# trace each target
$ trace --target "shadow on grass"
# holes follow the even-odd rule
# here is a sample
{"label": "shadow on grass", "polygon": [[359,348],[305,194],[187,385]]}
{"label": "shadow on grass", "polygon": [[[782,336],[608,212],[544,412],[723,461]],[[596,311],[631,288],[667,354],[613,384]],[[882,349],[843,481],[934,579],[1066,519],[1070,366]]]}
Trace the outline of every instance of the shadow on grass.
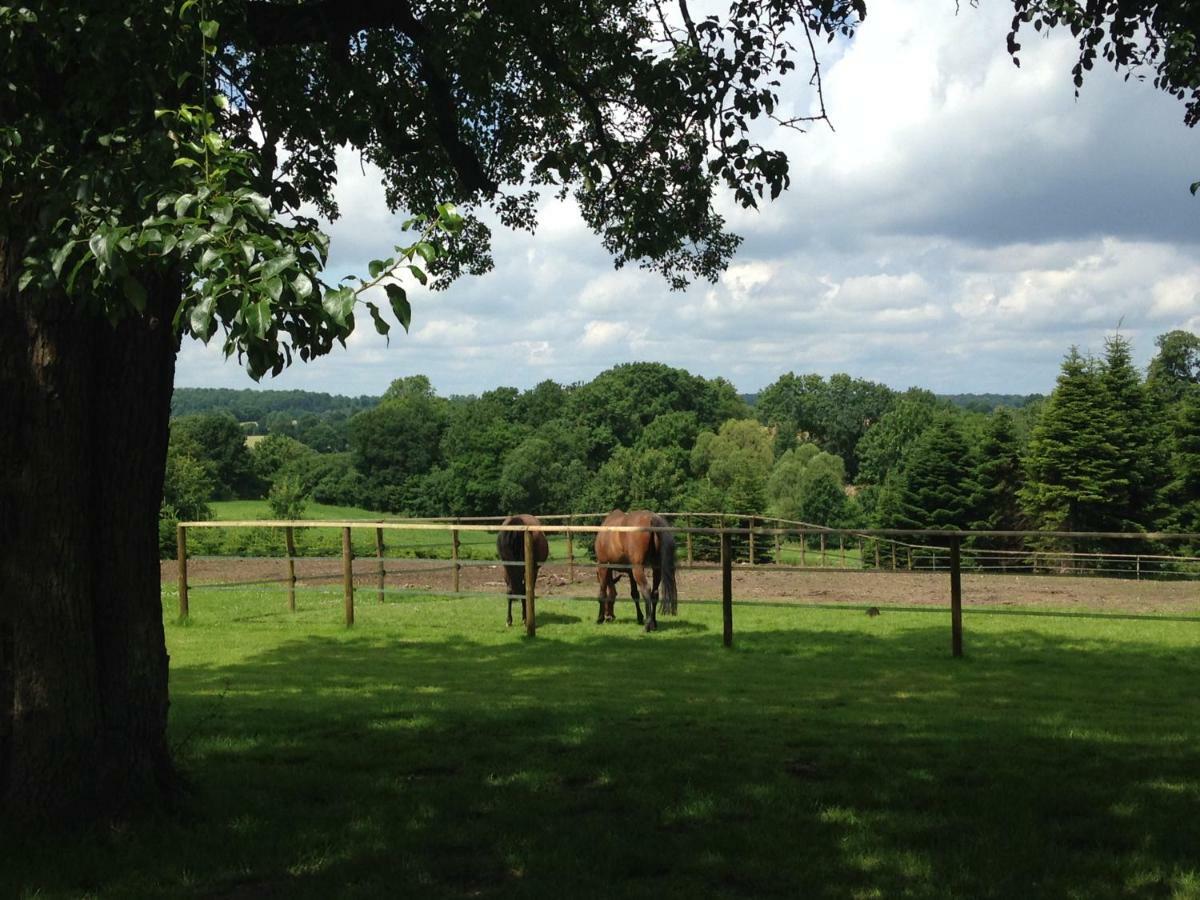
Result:
{"label": "shadow on grass", "polygon": [[1200,884],[1200,714],[1197,652],[1145,642],[1027,629],[970,633],[968,660],[949,660],[947,629],[920,625],[896,630],[743,628],[733,652],[723,651],[705,624],[663,619],[663,635],[647,636],[618,624],[571,638],[488,643],[459,636],[412,640],[361,634],[289,639],[236,665],[184,665],[173,670],[173,734],[190,734],[179,756],[194,785],[192,817],[67,849],[18,845],[18,884],[71,894],[86,877],[100,895],[229,897],[428,896],[1023,896],[1186,896]]}

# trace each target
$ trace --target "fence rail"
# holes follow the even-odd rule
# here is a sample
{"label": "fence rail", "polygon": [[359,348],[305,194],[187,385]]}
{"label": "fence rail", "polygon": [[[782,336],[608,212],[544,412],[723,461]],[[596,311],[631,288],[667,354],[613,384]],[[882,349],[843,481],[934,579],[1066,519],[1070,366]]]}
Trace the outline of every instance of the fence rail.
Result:
{"label": "fence rail", "polygon": [[[381,603],[386,593],[385,578],[389,573],[386,564],[403,558],[386,556],[385,531],[416,531],[449,534],[449,564],[437,568],[453,571],[453,592],[460,593],[460,571],[465,566],[495,564],[461,558],[461,535],[474,533],[523,532],[524,560],[502,564],[525,567],[526,634],[536,636],[533,533],[562,534],[567,538],[569,578],[574,581],[574,536],[603,532],[668,532],[685,535],[687,568],[721,570],[723,641],[726,647],[733,643],[732,575],[735,537],[747,538],[749,565],[756,565],[756,539],[774,539],[773,571],[809,571],[813,568],[804,564],[810,538],[817,538],[822,569],[833,549],[827,541],[836,536],[841,570],[847,566],[847,538],[857,543],[860,567],[867,568],[869,545],[873,552],[873,569],[897,571],[944,571],[948,576],[952,656],[962,656],[962,573],[965,561],[972,571],[1062,571],[1068,566],[1073,574],[1081,560],[1093,562],[1087,573],[1130,575],[1142,579],[1144,564],[1169,565],[1190,567],[1200,576],[1200,556],[1157,553],[1093,552],[1048,549],[1053,542],[1065,540],[1093,545],[1096,541],[1132,541],[1159,545],[1177,542],[1200,545],[1200,534],[1036,531],[977,531],[922,529],[838,529],[782,519],[714,513],[670,513],[675,523],[665,527],[586,525],[574,520],[594,518],[602,514],[547,515],[541,525],[503,525],[500,517],[406,520],[250,520],[181,522],[177,527],[179,617],[189,616],[188,531],[201,529],[262,528],[283,530],[286,548],[287,578],[234,582],[219,587],[287,582],[288,610],[296,610],[297,560],[295,529],[339,529],[341,541],[341,559],[345,625],[354,625],[355,589],[354,554],[352,529],[374,529],[376,592]],[[693,536],[719,538],[719,567],[695,563]],[[963,545],[969,542],[1015,538],[1044,545],[1021,550]],[[784,538],[799,540],[800,567],[781,564]],[[695,519],[718,518],[719,526],[692,525]],[[307,576],[304,581],[337,579],[339,575]],[[726,523],[748,521],[749,525]]]}

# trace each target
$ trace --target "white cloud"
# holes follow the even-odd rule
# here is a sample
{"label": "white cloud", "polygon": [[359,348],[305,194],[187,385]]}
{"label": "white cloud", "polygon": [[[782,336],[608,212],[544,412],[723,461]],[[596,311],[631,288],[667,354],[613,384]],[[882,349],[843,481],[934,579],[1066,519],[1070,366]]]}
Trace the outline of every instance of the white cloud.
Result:
{"label": "white cloud", "polygon": [[[526,387],[548,377],[566,383],[585,380],[617,362],[648,358],[731,379],[743,391],[757,390],[787,371],[847,372],[902,387],[916,384],[944,391],[1047,391],[1069,346],[1098,352],[1118,321],[1144,364],[1157,334],[1179,327],[1200,331],[1200,268],[1196,253],[1198,203],[1186,189],[1196,176],[1197,136],[1182,126],[1182,105],[1150,88],[1096,69],[1076,101],[1068,72],[1073,58],[1069,36],[1024,40],[1021,69],[1014,68],[1003,47],[1009,19],[1002,4],[964,5],[957,16],[950,0],[877,4],[853,43],[832,45],[824,67],[826,98],[836,129],[776,135],[792,159],[793,189],[757,214],[720,204],[746,243],[719,281],[673,295],[658,277],[633,267],[615,270],[573,203],[544,199],[536,236],[495,229],[495,271],[436,293],[408,286],[413,304],[412,335],[394,327],[389,346],[364,317],[347,350],[288,371],[271,386],[379,394],[393,378],[423,371],[441,392],[477,392],[503,383]],[[385,205],[378,172],[349,153],[339,155],[341,220],[333,225],[332,277],[360,271],[406,238]],[[180,357],[177,380],[180,385],[247,385],[249,379],[215,350],[189,344]],[[811,96],[799,77],[784,105],[807,112]]]}

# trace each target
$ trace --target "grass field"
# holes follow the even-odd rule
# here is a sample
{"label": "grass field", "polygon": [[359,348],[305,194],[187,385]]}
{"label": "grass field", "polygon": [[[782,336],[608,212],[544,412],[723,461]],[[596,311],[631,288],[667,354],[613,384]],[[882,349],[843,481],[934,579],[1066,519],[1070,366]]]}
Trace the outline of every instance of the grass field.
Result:
{"label": "grass field", "polygon": [[[739,605],[734,649],[722,649],[719,606],[692,602],[650,636],[627,620],[602,628],[591,623],[592,604],[542,601],[536,640],[500,626],[499,601],[419,597],[361,606],[354,630],[341,628],[338,595],[304,595],[299,614],[280,613],[277,595],[210,591],[190,622],[166,626],[172,665],[171,739],[190,790],[179,813],[147,824],[45,843],[9,838],[0,894],[46,897],[708,897],[1200,897],[1200,619],[970,611],[966,616],[967,659],[951,660],[944,611],[894,610],[870,619],[861,610]],[[176,598],[167,592],[163,615],[171,617]]]}
{"label": "grass field", "polygon": [[[280,530],[264,528],[220,528],[189,530],[189,552],[194,555],[249,556],[286,556],[284,538]],[[449,559],[452,553],[450,533],[443,531],[402,531],[390,530],[385,533],[385,553],[390,557],[413,557]],[[328,556],[341,554],[341,535],[338,529],[302,528],[294,530],[298,556]],[[214,521],[265,520],[274,518],[266,500],[235,500],[209,503]],[[312,503],[306,507],[304,518],[309,520],[370,521],[395,517],[361,508]],[[496,559],[496,534],[463,530],[460,534],[460,557],[464,559]],[[376,555],[375,533],[371,528],[357,528],[352,531],[353,552],[359,557]],[[556,558],[566,559],[566,537],[550,535],[551,552]]]}

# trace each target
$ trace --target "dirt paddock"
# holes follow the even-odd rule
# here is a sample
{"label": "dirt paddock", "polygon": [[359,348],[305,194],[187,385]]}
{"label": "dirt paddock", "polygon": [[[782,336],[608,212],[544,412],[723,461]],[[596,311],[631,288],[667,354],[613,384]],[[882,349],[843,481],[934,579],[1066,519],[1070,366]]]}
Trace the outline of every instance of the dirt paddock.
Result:
{"label": "dirt paddock", "polygon": [[[1118,613],[1200,615],[1200,582],[1183,580],[1142,580],[1045,575],[963,574],[963,606],[1038,608],[1048,610],[1087,610]],[[945,573],[884,572],[847,569],[775,570],[771,565],[752,566],[736,565],[733,574],[733,600],[884,606],[949,605],[949,575]],[[189,561],[189,585],[279,580],[279,584],[262,584],[263,590],[285,587],[286,561],[268,558],[197,558]],[[453,572],[447,560],[390,559],[386,561],[386,589],[443,592],[453,590]],[[536,582],[539,597],[594,597],[597,591],[594,567],[577,564],[571,581],[566,563],[544,565]],[[296,562],[297,587],[338,589],[342,579],[341,558],[303,559]],[[715,569],[683,569],[678,576],[680,601],[720,599],[720,572]],[[503,594],[503,575],[498,564],[464,562],[458,581],[462,592]],[[369,594],[378,585],[378,561],[365,558],[354,560],[355,588]],[[173,584],[177,577],[177,563],[165,560],[160,568],[163,584]],[[623,579],[618,586],[619,598],[628,598],[628,583]]]}

